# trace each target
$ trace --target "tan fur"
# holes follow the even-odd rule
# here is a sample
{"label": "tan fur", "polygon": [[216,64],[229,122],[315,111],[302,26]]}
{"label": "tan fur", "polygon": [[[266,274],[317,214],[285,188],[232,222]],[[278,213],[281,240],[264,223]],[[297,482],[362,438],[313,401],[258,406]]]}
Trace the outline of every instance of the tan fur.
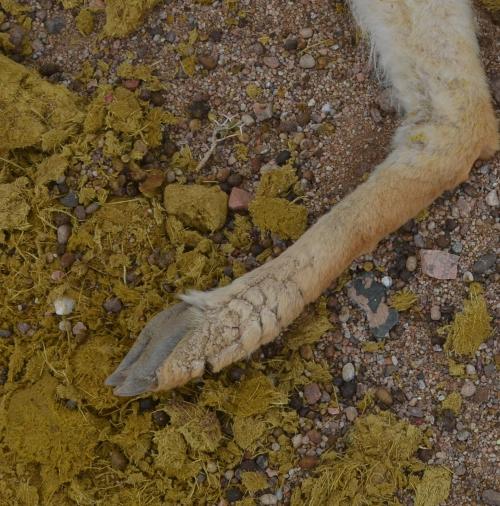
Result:
{"label": "tan fur", "polygon": [[[379,71],[392,85],[395,97],[405,112],[405,120],[394,135],[393,150],[368,179],[313,226],[291,247],[279,257],[236,280],[228,286],[207,293],[193,292],[182,297],[191,307],[189,316],[193,321],[192,328],[154,372],[155,379],[146,389],[155,390],[172,388],[202,374],[207,362],[216,371],[235,361],[246,357],[260,346],[272,340],[300,314],[305,305],[315,300],[356,257],[373,249],[382,238],[397,229],[445,191],[453,188],[467,179],[471,166],[478,157],[490,157],[498,148],[498,133],[485,76],[479,60],[472,13],[468,0],[352,0],[352,10],[359,24],[369,36]],[[110,381],[118,395],[132,395],[135,375],[151,374],[151,370],[136,372],[130,364],[121,370],[119,379]],[[148,330],[159,335],[167,329],[152,326]]]}

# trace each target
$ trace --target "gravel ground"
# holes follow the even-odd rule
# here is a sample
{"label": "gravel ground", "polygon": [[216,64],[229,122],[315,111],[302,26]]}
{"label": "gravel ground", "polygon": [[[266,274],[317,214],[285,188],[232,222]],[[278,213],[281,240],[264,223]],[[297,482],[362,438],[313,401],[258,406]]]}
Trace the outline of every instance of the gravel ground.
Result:
{"label": "gravel ground", "polygon": [[[253,193],[262,166],[279,156],[285,160],[290,138],[300,146],[298,160],[300,179],[311,224],[363,180],[387,153],[398,116],[368,65],[368,55],[343,4],[324,0],[278,1],[241,1],[248,15],[229,26],[224,22],[225,6],[219,1],[208,7],[194,2],[174,0],[158,5],[137,32],[122,40],[102,39],[96,35],[102,23],[101,14],[96,15],[97,29],[91,36],[83,36],[75,28],[74,11],[61,9],[59,2],[33,2],[33,24],[29,35],[35,52],[21,63],[43,71],[51,81],[62,83],[83,96],[90,95],[100,81],[98,76],[87,82],[79,78],[83,63],[101,60],[110,65],[110,73],[101,79],[116,83],[115,68],[127,58],[152,66],[167,91],[149,98],[180,116],[193,101],[207,102],[214,113],[242,117],[247,124],[239,141],[248,148],[248,161],[238,157],[231,142],[221,145],[203,171],[206,180],[217,179],[225,191],[235,186]],[[432,429],[432,450],[423,452],[420,459],[445,466],[454,472],[448,506],[485,504],[498,505],[498,365],[500,358],[497,333],[484,343],[474,357],[464,361],[466,377],[451,377],[441,335],[435,332],[461,309],[471,279],[482,282],[494,329],[500,317],[497,250],[500,227],[497,183],[500,170],[499,154],[494,159],[476,163],[469,180],[458,189],[439,198],[422,220],[412,221],[379,245],[373,254],[357,260],[350,268],[353,277],[374,267],[385,271],[388,296],[405,287],[419,296],[418,309],[400,313],[400,323],[392,329],[381,352],[367,353],[361,345],[372,338],[363,312],[352,303],[345,290],[327,292],[330,317],[338,329],[329,333],[312,349],[306,345],[300,353],[328,360],[341,393],[339,410],[320,411],[313,403],[299,411],[302,434],[293,439],[304,468],[285,481],[285,492],[309,472],[307,457],[314,457],[328,439],[344,433],[358,415],[354,405],[370,388],[377,388],[377,403],[424,429]],[[500,101],[500,27],[485,10],[477,9],[482,59]],[[170,131],[170,140],[178,146],[189,145],[196,160],[203,156],[211,133],[210,126],[192,116]],[[418,256],[421,249],[446,251],[459,256],[457,279],[440,281],[423,274]],[[178,56],[173,47],[195,28],[205,36],[195,45],[200,64],[193,78],[178,70]],[[461,392],[463,403],[460,414],[439,415],[440,402],[451,392]],[[256,103],[272,105],[272,118],[256,123]],[[289,244],[275,240],[275,255]],[[0,30],[11,34],[15,27],[7,21]],[[256,259],[242,254],[241,260],[252,266]],[[332,389],[321,386],[319,396],[331,395]],[[117,196],[127,190],[115,188]],[[304,391],[305,400],[314,393]]]}

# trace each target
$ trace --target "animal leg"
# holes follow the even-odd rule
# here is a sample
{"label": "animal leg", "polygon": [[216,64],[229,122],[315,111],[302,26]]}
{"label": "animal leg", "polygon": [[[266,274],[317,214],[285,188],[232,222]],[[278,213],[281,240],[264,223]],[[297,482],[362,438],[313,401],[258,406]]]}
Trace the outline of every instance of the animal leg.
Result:
{"label": "animal leg", "polygon": [[124,360],[107,381],[117,395],[135,395],[143,392],[173,388],[203,374],[206,365],[210,365],[215,371],[250,354],[260,346],[272,340],[300,314],[305,305],[315,300],[356,257],[372,249],[383,237],[397,229],[440,195],[465,180],[474,161],[479,157],[491,155],[498,149],[498,133],[484,73],[479,60],[472,13],[468,0],[352,0],[351,5],[356,18],[369,37],[380,68],[392,85],[395,95],[406,114],[406,118],[395,134],[392,151],[367,180],[315,224],[292,246],[279,257],[236,280],[228,286],[209,292],[194,292],[181,297],[183,302],[162,312],[149,322]]}

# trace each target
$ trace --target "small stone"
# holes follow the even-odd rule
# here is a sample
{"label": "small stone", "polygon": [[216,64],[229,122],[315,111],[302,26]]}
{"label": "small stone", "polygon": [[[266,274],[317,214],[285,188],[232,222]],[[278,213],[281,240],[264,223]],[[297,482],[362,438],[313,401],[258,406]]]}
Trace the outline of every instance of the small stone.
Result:
{"label": "small stone", "polygon": [[480,274],[484,274],[495,266],[496,260],[496,256],[493,252],[482,256],[474,263],[471,269],[473,273]]}
{"label": "small stone", "polygon": [[309,27],[305,27],[305,28],[300,29],[299,34],[301,38],[307,39],[311,38],[313,35],[313,29]]}
{"label": "small stone", "polygon": [[311,405],[316,403],[320,400],[321,396],[321,391],[317,383],[309,383],[311,384],[307,384],[304,388],[304,396],[307,403]]}
{"label": "small stone", "polygon": [[257,122],[261,122],[272,118],[273,114],[273,109],[271,103],[253,103],[253,111],[256,117]]}
{"label": "small stone", "polygon": [[206,468],[209,473],[215,473],[218,469],[217,463],[213,461],[208,461],[206,465]]}
{"label": "small stone", "polygon": [[393,399],[391,394],[387,389],[383,387],[380,387],[376,389],[375,393],[376,397],[380,402],[386,406],[391,406],[393,403]]}
{"label": "small stone", "polygon": [[237,187],[233,187],[230,194],[229,199],[228,206],[230,210],[237,211],[244,210],[248,209],[248,206],[253,196],[248,192]]}
{"label": "small stone", "polygon": [[0,329],[0,338],[7,338],[11,336],[12,334],[12,332],[8,329]]}
{"label": "small stone", "polygon": [[82,336],[86,334],[87,328],[83,322],[78,322],[72,327],[72,331],[73,335],[78,336]]}
{"label": "small stone", "polygon": [[104,302],[103,307],[108,313],[118,313],[122,310],[123,306],[121,301],[118,297],[114,297],[109,299]]}
{"label": "small stone", "polygon": [[485,199],[486,202],[489,206],[494,207],[498,207],[500,204],[498,193],[496,189],[492,189],[487,195]]}
{"label": "small stone", "polygon": [[471,397],[475,394],[476,390],[474,383],[468,380],[467,379],[461,389],[461,392],[462,396],[466,398]]}
{"label": "small stone", "polygon": [[466,374],[469,375],[474,375],[476,374],[476,370],[475,366],[471,364],[467,364],[466,367]]}
{"label": "small stone", "polygon": [[350,362],[344,365],[342,369],[342,378],[344,382],[348,382],[352,381],[355,377],[355,370],[354,365]]}
{"label": "small stone", "polygon": [[289,36],[285,41],[284,44],[284,48],[288,51],[294,51],[297,49],[298,45],[298,40],[297,38],[293,36]]}
{"label": "small stone", "polygon": [[258,467],[263,470],[266,470],[269,464],[269,460],[267,455],[263,454],[256,457],[255,461]]}
{"label": "small stone", "polygon": [[25,30],[20,26],[16,24],[11,27],[9,31],[9,42],[13,45],[17,47],[21,46],[24,39],[25,34]]}
{"label": "small stone", "polygon": [[302,457],[299,462],[299,466],[303,469],[311,469],[315,467],[319,464],[319,458],[315,456],[309,456],[305,455],[307,456]]}
{"label": "small stone", "polygon": [[431,305],[430,314],[431,320],[435,321],[439,321],[441,318],[441,314],[440,307],[437,305],[433,305],[432,307]]}
{"label": "small stone", "polygon": [[241,185],[243,181],[243,178],[240,174],[236,173],[231,173],[227,179],[227,183],[232,187],[236,187]]}
{"label": "small stone", "polygon": [[315,60],[313,56],[309,54],[305,54],[300,58],[299,62],[299,66],[304,69],[313,69],[316,63]]}
{"label": "small stone", "polygon": [[389,276],[384,276],[383,278],[382,276],[381,282],[386,288],[390,288],[392,286],[393,282],[392,278]]}
{"label": "small stone", "polygon": [[200,63],[205,69],[210,71],[215,69],[216,68],[218,64],[218,59],[211,55],[201,55],[199,56],[198,57],[198,63]]}
{"label": "small stone", "polygon": [[417,266],[417,257],[415,256],[409,256],[406,261],[406,268],[409,272],[413,272],[416,270]]}
{"label": "small stone", "polygon": [[67,269],[71,267],[75,261],[76,257],[74,253],[70,252],[66,252],[61,256],[60,260],[60,264],[63,269]]}
{"label": "small stone", "polygon": [[279,67],[280,65],[279,59],[277,57],[273,56],[267,56],[263,58],[263,60],[264,64],[270,68],[275,69]]}
{"label": "small stone", "polygon": [[95,212],[100,208],[100,206],[99,202],[94,202],[90,204],[85,208],[85,210],[87,215],[93,214]]}
{"label": "small stone", "polygon": [[468,283],[472,283],[474,281],[474,277],[471,271],[465,271],[462,278],[464,282]]}
{"label": "small stone", "polygon": [[66,207],[71,208],[75,208],[78,206],[79,202],[78,196],[76,193],[72,192],[68,192],[68,193],[59,199],[59,202]]}
{"label": "small stone", "polygon": [[116,448],[115,448],[111,450],[110,454],[111,466],[115,469],[122,471],[124,471],[128,465],[128,461],[126,457],[120,449]]}
{"label": "small stone", "polygon": [[65,27],[65,20],[63,16],[55,16],[46,20],[45,25],[46,29],[49,34],[57,34],[61,32]]}
{"label": "small stone", "polygon": [[322,440],[322,437],[320,432],[315,429],[314,429],[307,431],[306,435],[310,441],[314,444],[318,445]]}
{"label": "small stone", "polygon": [[238,488],[232,487],[226,490],[226,499],[230,502],[234,502],[238,501],[243,498],[243,494]]}
{"label": "small stone", "polygon": [[70,315],[73,311],[75,306],[75,300],[68,297],[61,297],[53,301],[54,303],[55,313],[60,316]]}
{"label": "small stone", "polygon": [[57,229],[57,242],[60,244],[66,244],[68,241],[71,234],[71,225],[60,225]]}
{"label": "small stone", "polygon": [[462,430],[457,433],[457,440],[461,441],[465,441],[469,439],[470,435],[470,432],[466,430]]}
{"label": "small stone", "polygon": [[297,434],[292,437],[292,444],[294,448],[299,448],[302,444],[303,438],[301,434]]}
{"label": "small stone", "polygon": [[347,419],[348,421],[352,422],[357,418],[358,414],[358,413],[356,408],[352,406],[347,406],[344,411]]}
{"label": "small stone", "polygon": [[422,418],[424,415],[422,408],[415,406],[411,406],[408,408],[408,412],[409,416],[416,418]]}
{"label": "small stone", "polygon": [[[491,506],[500,506],[500,492],[496,491],[492,489],[488,489],[482,492],[482,498],[486,505]],[[500,103],[500,96],[498,102]]]}
{"label": "small stone", "polygon": [[276,155],[275,160],[277,165],[281,166],[285,164],[291,158],[291,154],[289,150],[282,150]]}
{"label": "small stone", "polygon": [[308,344],[304,345],[302,345],[299,349],[300,354],[303,359],[308,361],[313,360],[314,356],[312,347]]}
{"label": "small stone", "polygon": [[340,387],[340,391],[344,399],[351,399],[356,394],[357,386],[356,381],[352,381],[350,382],[345,383]]}
{"label": "small stone", "polygon": [[437,279],[456,279],[457,275],[458,256],[439,250],[420,250],[422,272],[431,277]]}
{"label": "small stone", "polygon": [[85,210],[85,207],[81,205],[79,205],[75,207],[74,212],[76,218],[80,221],[84,221],[86,218],[87,214]]}

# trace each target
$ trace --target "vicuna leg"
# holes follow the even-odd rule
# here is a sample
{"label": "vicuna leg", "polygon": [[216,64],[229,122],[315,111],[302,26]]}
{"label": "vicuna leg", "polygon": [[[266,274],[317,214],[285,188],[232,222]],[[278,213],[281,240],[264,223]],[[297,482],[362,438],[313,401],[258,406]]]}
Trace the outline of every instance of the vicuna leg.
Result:
{"label": "vicuna leg", "polygon": [[216,371],[246,356],[275,337],[300,314],[305,305],[315,300],[328,285],[359,255],[369,251],[385,236],[398,228],[445,191],[454,187],[466,179],[472,164],[478,158],[492,155],[498,147],[497,130],[484,74],[479,61],[471,11],[468,0],[352,0],[352,7],[357,20],[370,37],[381,70],[392,84],[397,99],[406,113],[406,119],[395,135],[393,152],[376,169],[370,178],[314,225],[291,247],[279,257],[238,279],[228,286],[206,293],[194,292],[182,297],[184,302],[157,315],[144,329],[136,343],[107,383],[114,386],[116,395],[133,395],[146,391],[172,388],[202,374],[207,363]]}

